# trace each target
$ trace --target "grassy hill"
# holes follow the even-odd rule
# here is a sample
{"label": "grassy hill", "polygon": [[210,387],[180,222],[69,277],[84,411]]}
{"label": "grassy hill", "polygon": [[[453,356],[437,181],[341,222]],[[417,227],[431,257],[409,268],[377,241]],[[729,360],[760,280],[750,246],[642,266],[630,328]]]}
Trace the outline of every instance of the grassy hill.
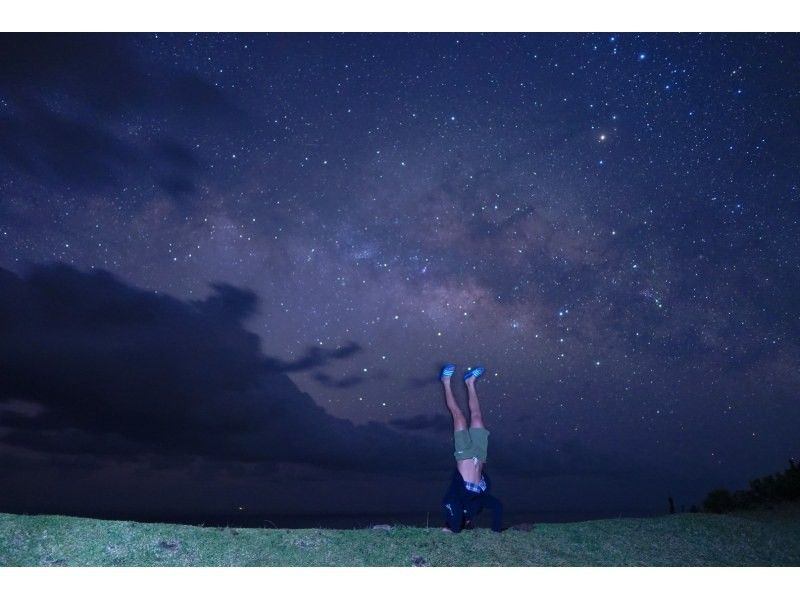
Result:
{"label": "grassy hill", "polygon": [[538,524],[529,529],[511,529],[499,535],[483,528],[452,535],[436,528],[402,527],[348,530],[227,528],[129,522],[60,516],[31,516],[0,513],[0,566],[464,566],[657,565],[661,566],[728,565],[800,565],[800,510],[795,506],[767,511],[753,511],[727,515],[685,514],[639,519],[608,519],[574,523]]}

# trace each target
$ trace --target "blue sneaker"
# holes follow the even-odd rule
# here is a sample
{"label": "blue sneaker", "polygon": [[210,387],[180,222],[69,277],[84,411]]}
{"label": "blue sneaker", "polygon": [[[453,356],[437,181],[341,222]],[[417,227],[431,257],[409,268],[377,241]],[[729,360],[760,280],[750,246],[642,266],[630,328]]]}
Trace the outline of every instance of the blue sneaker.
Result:
{"label": "blue sneaker", "polygon": [[464,374],[464,380],[466,381],[470,378],[478,378],[485,372],[485,368],[479,366],[470,370]]}
{"label": "blue sneaker", "polygon": [[451,363],[447,363],[442,369],[440,375],[440,379],[449,378],[455,373],[456,365]]}

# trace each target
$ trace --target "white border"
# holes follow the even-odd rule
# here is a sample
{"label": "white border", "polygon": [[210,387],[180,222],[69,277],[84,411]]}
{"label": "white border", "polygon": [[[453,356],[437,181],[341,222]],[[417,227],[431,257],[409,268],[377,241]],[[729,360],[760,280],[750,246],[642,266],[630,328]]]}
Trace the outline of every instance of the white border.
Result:
{"label": "white border", "polygon": [[760,0],[756,3],[737,0],[560,0],[553,1],[493,0],[303,0],[284,1],[230,0],[213,2],[205,0],[28,0],[4,3],[0,28],[5,31],[187,31],[233,32],[238,31],[348,32],[367,31],[399,32],[416,31],[557,32],[700,31],[705,32],[746,31],[763,32],[770,31],[797,32],[800,28],[800,3],[783,0]]}
{"label": "white border", "polygon": [[469,588],[470,593],[487,596],[576,595],[622,598],[673,598],[677,595],[700,596],[750,597],[756,595],[780,595],[796,584],[798,568],[472,568],[469,572],[461,568],[388,568],[381,568],[12,568],[0,569],[0,582],[9,595],[56,595],[62,598],[78,597],[83,598],[140,598],[144,596],[250,596],[255,593],[269,595],[345,595],[349,598],[363,597],[402,598],[418,595],[448,595]]}

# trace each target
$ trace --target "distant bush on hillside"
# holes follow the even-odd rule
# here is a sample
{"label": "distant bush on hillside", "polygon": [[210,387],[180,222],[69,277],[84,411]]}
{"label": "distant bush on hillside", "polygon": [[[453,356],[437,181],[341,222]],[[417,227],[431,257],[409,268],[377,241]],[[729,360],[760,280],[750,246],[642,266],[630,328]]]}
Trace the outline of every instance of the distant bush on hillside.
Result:
{"label": "distant bush on hillside", "polygon": [[761,478],[750,481],[748,490],[739,490],[731,492],[724,488],[714,490],[708,494],[703,504],[704,511],[714,513],[723,513],[735,510],[746,509],[788,501],[795,501],[800,500],[800,469],[794,461],[790,459],[789,468],[784,471]]}
{"label": "distant bush on hillside", "polygon": [[727,489],[721,488],[710,492],[704,501],[703,506],[705,511],[715,513],[722,513],[733,510],[734,505],[732,495]]}

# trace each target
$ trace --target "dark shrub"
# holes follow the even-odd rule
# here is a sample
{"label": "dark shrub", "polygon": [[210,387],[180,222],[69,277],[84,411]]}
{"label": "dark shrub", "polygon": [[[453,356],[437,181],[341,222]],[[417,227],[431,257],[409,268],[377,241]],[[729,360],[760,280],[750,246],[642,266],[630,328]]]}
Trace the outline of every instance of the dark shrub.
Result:
{"label": "dark shrub", "polygon": [[716,513],[722,513],[737,509],[748,509],[760,506],[769,506],[779,502],[800,500],[800,469],[794,461],[790,459],[790,467],[784,471],[753,480],[749,482],[750,489],[736,491],[732,494],[726,489],[715,490],[708,494],[703,504],[704,510]]}

